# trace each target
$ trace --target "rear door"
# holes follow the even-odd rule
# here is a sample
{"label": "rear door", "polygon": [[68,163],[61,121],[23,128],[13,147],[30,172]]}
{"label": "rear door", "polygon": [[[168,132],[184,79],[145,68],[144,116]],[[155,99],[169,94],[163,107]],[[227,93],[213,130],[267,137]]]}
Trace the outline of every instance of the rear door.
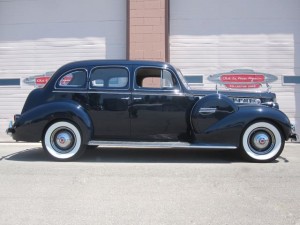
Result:
{"label": "rear door", "polygon": [[129,68],[120,66],[102,66],[100,67],[93,68],[90,74],[89,90],[88,94],[89,104],[89,114],[93,122],[94,128],[94,138],[100,140],[126,139],[130,137],[130,121],[128,109],[131,95],[129,88]]}

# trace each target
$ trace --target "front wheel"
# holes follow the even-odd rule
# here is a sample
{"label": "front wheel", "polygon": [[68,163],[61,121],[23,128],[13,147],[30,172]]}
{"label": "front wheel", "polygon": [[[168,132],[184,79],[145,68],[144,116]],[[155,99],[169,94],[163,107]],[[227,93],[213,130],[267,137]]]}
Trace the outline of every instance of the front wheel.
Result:
{"label": "front wheel", "polygon": [[79,130],[76,126],[69,122],[61,121],[62,122],[57,122],[51,125],[46,131],[44,135],[42,144],[44,149],[50,156],[56,160],[61,161],[67,161],[75,159],[79,157],[84,151],[84,146],[82,143],[82,138],[81,134]]}
{"label": "front wheel", "polygon": [[280,131],[277,127],[272,124],[268,122],[257,122],[250,125],[244,132],[242,136],[242,155],[248,160],[255,162],[269,162],[275,160],[282,152],[284,147],[285,141]]}

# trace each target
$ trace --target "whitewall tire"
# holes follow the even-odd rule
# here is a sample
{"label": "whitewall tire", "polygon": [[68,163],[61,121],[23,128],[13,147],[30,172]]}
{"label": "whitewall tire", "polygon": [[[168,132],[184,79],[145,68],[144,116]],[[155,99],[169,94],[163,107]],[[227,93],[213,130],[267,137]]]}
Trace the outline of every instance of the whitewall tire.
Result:
{"label": "whitewall tire", "polygon": [[43,148],[50,156],[56,160],[61,161],[66,161],[74,159],[78,157],[83,153],[84,149],[82,142],[82,137],[80,132],[78,128],[73,124],[69,122],[64,121],[60,121],[52,124],[46,131],[43,138]]}
{"label": "whitewall tire", "polygon": [[275,160],[281,153],[284,147],[285,141],[280,131],[277,127],[272,124],[268,122],[256,122],[247,127],[242,136],[242,152],[244,157],[249,160],[255,162],[269,162]]}

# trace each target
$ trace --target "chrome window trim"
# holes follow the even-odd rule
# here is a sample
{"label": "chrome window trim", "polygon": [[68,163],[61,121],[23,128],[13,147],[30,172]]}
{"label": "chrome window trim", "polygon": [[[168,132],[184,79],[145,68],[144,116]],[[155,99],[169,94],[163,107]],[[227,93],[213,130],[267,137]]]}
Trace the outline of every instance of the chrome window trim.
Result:
{"label": "chrome window trim", "polygon": [[[125,66],[115,65],[106,65],[104,66],[96,66],[91,69],[88,76],[88,90],[93,90],[110,91],[120,91],[129,90],[130,88],[130,81],[131,81],[130,77],[130,72],[129,68]],[[94,70],[101,68],[121,68],[126,70],[128,74],[128,81],[126,87],[122,88],[110,88],[92,87],[91,84],[91,75]],[[94,92],[95,93],[100,93],[97,91]],[[93,93],[92,91],[88,93]],[[107,93],[106,91],[105,93]]]}
{"label": "chrome window trim", "polygon": [[79,91],[73,90],[75,91],[71,90],[73,91],[69,90],[59,90],[55,91],[52,92],[56,93],[78,93],[87,94],[91,93],[104,94],[131,94],[131,92],[127,91],[126,93],[125,91],[121,92],[116,90],[116,91],[89,91],[85,90],[87,91],[81,91],[77,90]]}
{"label": "chrome window trim", "polygon": [[[85,68],[74,68],[76,69],[72,69],[67,71],[61,75],[59,77],[56,81],[54,86],[54,90],[66,90],[74,88],[79,89],[85,89],[87,88],[88,76],[88,70]],[[71,71],[75,71],[78,70],[84,71],[86,72],[85,77],[86,75],[86,82],[85,86],[81,87],[79,87],[75,85],[65,86],[63,87],[58,84],[58,83],[61,79],[61,78],[69,73],[73,72]]]}
{"label": "chrome window trim", "polygon": [[[178,93],[182,93],[182,88],[179,81],[177,76],[175,75],[173,71],[169,69],[164,67],[154,66],[138,66],[140,67],[136,67],[134,71],[133,84],[133,91],[140,91],[144,93],[145,92],[156,92],[160,91],[161,92],[173,92],[177,90],[180,92]],[[137,88],[136,79],[137,71],[142,68],[155,69],[166,70],[170,72],[175,78],[177,81],[179,89],[173,89],[167,90],[160,88]]]}
{"label": "chrome window trim", "polygon": [[[161,93],[161,92],[154,93],[148,92],[147,95],[151,95],[156,96],[154,95],[162,96],[160,95],[169,96],[186,96],[186,94],[181,92],[175,93],[174,94],[174,89],[173,92],[165,92]],[[145,95],[145,92],[141,91],[135,91],[137,92],[132,92],[132,94],[137,95]]]}
{"label": "chrome window trim", "polygon": [[[85,90],[87,91],[67,90],[55,90],[54,93],[78,93],[87,94],[91,93],[104,94],[118,94],[129,95],[133,94],[133,93],[134,92],[124,90],[122,91],[115,90],[103,91],[93,91]],[[164,96],[186,96],[186,94],[184,93],[176,93],[170,92],[168,93],[149,93],[146,95],[151,95],[155,96],[156,95],[160,95],[164,94]],[[134,94],[137,95],[145,95],[145,92],[135,92]]]}

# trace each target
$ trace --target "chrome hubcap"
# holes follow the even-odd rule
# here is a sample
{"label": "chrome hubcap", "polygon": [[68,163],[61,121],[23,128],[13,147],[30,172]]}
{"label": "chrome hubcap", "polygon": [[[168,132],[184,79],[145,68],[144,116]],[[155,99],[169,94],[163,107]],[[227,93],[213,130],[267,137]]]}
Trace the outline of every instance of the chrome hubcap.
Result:
{"label": "chrome hubcap", "polygon": [[73,140],[72,134],[67,131],[63,131],[65,132],[60,132],[56,137],[56,144],[58,147],[66,149],[66,148],[70,147],[70,146],[73,142],[74,138]]}
{"label": "chrome hubcap", "polygon": [[72,131],[72,130],[62,127],[64,128],[59,128],[54,131],[51,136],[51,145],[56,152],[61,153],[67,153],[71,151],[72,151],[76,143],[76,137]]}
{"label": "chrome hubcap", "polygon": [[253,139],[253,143],[255,148],[259,149],[263,149],[267,147],[270,141],[269,138],[269,136],[263,133],[259,133],[255,135]]}
{"label": "chrome hubcap", "polygon": [[265,128],[257,128],[250,133],[248,140],[248,145],[250,148],[254,153],[262,155],[262,154],[266,154],[272,151],[275,145],[275,137],[273,133],[269,130]]}

